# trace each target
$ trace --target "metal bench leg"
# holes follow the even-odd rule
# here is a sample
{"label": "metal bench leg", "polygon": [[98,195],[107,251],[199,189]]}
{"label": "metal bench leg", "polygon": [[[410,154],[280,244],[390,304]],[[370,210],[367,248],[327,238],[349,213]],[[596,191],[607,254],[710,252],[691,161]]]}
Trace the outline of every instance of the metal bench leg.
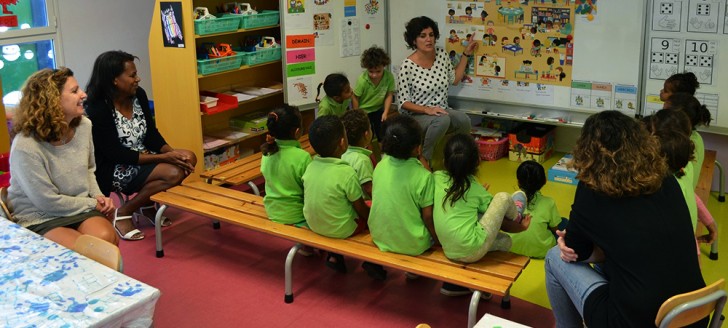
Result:
{"label": "metal bench leg", "polygon": [[481,296],[481,291],[475,290],[472,295],[471,298],[468,315],[468,328],[470,328],[474,327],[477,321],[477,312],[479,303]]}
{"label": "metal bench leg", "polygon": [[292,289],[292,266],[294,258],[298,250],[304,245],[298,243],[290,249],[286,258],[285,269],[285,290],[284,303],[292,303],[294,300]]}
{"label": "metal bench leg", "polygon": [[719,190],[718,201],[721,202],[725,202],[725,188],[724,171],[722,165],[716,159],[715,164],[719,171]]}
{"label": "metal bench leg", "polygon": [[501,301],[501,308],[504,309],[509,309],[511,308],[510,293],[510,287],[506,292]]}
{"label": "metal bench leg", "polygon": [[256,196],[260,196],[260,192],[258,188],[253,181],[249,181],[247,184],[249,185],[253,192]]}
{"label": "metal bench leg", "polygon": [[164,257],[164,253],[162,243],[162,229],[161,225],[163,213],[167,209],[167,205],[163,205],[159,207],[155,216],[155,222],[156,256],[158,258]]}
{"label": "metal bench leg", "polygon": [[[709,256],[710,259],[713,260],[718,260],[718,247],[719,235],[713,242],[711,245],[711,250]],[[716,228],[718,227],[718,223],[716,221]]]}

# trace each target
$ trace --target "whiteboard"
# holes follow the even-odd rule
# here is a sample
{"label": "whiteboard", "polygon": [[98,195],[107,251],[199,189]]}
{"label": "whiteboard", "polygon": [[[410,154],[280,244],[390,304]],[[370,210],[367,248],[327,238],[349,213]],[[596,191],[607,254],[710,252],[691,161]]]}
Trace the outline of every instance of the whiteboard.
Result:
{"label": "whiteboard", "polygon": [[695,96],[710,109],[713,120],[710,127],[704,130],[724,133],[728,131],[728,67],[725,63],[725,56],[728,56],[728,14],[725,0],[649,0],[645,43],[644,47],[646,55],[643,64],[643,76],[645,95],[642,101],[646,116],[662,106],[658,99],[666,77],[674,73],[688,71],[695,72],[701,84]]}
{"label": "whiteboard", "polygon": [[[636,92],[634,96],[635,103],[632,109],[623,108],[625,112],[634,115],[639,114],[641,77],[641,67],[644,41],[643,34],[646,5],[643,1],[625,0],[599,0],[597,13],[592,21],[581,19],[574,19],[574,51],[573,55],[572,80],[577,81],[607,83],[612,85],[613,89],[618,85],[631,86]],[[572,116],[582,119],[601,109],[572,106],[572,88],[568,86],[547,86],[552,92],[552,98],[535,100],[531,97],[509,98],[505,100],[502,94],[471,88],[450,88],[450,94],[455,103],[481,104],[480,108],[503,113],[526,110],[538,113],[581,113]],[[398,0],[389,2],[389,13],[398,13],[389,16],[390,34],[390,49],[393,59],[393,66],[398,65],[413,51],[407,49],[403,37],[405,23],[410,19],[417,16],[428,16],[437,22],[441,36],[438,44],[444,48],[447,36],[445,17],[447,1],[437,0]],[[462,2],[468,4],[491,3],[491,0]],[[502,19],[497,12],[491,12],[489,18]],[[509,1],[514,6],[519,6],[519,1]],[[507,1],[502,1],[502,5],[506,6]],[[395,72],[398,67],[392,67]]]}
{"label": "whiteboard", "polygon": [[[355,13],[345,6],[349,1],[339,0],[318,1],[310,0],[303,2],[306,12],[301,14],[289,14],[287,11],[289,0],[280,0],[281,16],[282,43],[284,48],[282,53],[284,76],[284,92],[287,103],[299,106],[302,110],[315,107],[316,86],[323,82],[327,75],[333,73],[342,73],[348,77],[353,89],[358,77],[363,70],[360,65],[360,55],[342,57],[341,50],[343,45],[347,49],[353,49],[352,45],[355,41],[361,52],[372,46],[376,45],[386,49],[386,1],[360,0],[351,2],[356,4]],[[311,34],[315,32],[313,25],[313,15],[324,14],[331,13],[330,22],[330,29],[321,35],[315,42],[315,73],[293,77],[289,76],[287,70],[288,63],[287,53],[298,49],[286,49],[285,44],[285,36]],[[295,83],[307,83],[308,97],[302,98],[298,88],[302,85]],[[372,3],[377,4],[377,10],[372,9]],[[358,29],[351,28],[358,23]],[[325,95],[322,87],[321,98]],[[345,17],[347,13],[354,16]],[[320,6],[316,3],[326,3]]]}

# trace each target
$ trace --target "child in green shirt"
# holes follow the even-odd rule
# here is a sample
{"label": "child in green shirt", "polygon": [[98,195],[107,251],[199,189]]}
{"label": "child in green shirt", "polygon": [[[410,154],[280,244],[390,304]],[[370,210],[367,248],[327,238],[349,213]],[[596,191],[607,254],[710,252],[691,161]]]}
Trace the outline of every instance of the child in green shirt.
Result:
{"label": "child in green shirt", "polygon": [[[480,162],[478,146],[470,135],[460,133],[452,136],[445,145],[444,156],[445,171],[437,171],[434,175],[434,206],[433,211],[434,227],[447,258],[459,262],[470,263],[479,261],[489,250],[508,250],[511,245],[510,237],[498,231],[518,232],[527,229],[531,217],[527,216],[517,222],[518,210],[512,196],[502,191],[493,196],[475,178]],[[441,293],[448,296],[458,296],[472,293],[467,288],[447,283],[443,283]]]}
{"label": "child in green shirt", "polygon": [[[307,223],[311,230],[319,234],[333,238],[346,238],[366,229],[369,212],[364,200],[356,171],[340,158],[348,146],[344,127],[339,118],[333,115],[327,115],[316,119],[312,124],[309,133],[309,140],[317,155],[309,165],[303,175],[304,196],[303,213]],[[343,258],[340,254],[329,253],[327,258],[326,265],[339,272],[343,273],[347,271]]]}
{"label": "child in green shirt", "polygon": [[[340,117],[349,109],[353,92],[347,77],[342,74],[334,73],[335,74],[330,74],[325,78],[324,82],[319,84],[317,88],[317,92],[316,101],[319,102],[318,109],[318,117],[329,115],[334,115]],[[324,97],[319,100],[320,93],[322,86],[326,94]]]}
{"label": "child in green shirt", "polygon": [[302,149],[297,139],[301,133],[301,115],[298,108],[284,104],[284,106],[275,109],[268,114],[267,124],[268,132],[265,143],[261,146],[262,156],[260,169],[266,181],[265,190],[264,204],[268,217],[274,222],[299,226],[305,226],[306,224],[303,214],[304,196],[302,176],[311,160],[310,154]]}
{"label": "child in green shirt", "polygon": [[373,46],[363,52],[361,56],[361,67],[365,69],[358,78],[354,92],[352,103],[354,109],[361,109],[366,112],[372,129],[378,140],[381,140],[381,123],[386,120],[393,101],[393,93],[395,89],[395,80],[393,74],[385,68],[392,62],[387,53],[380,47]]}
{"label": "child in green shirt", "polygon": [[361,109],[354,109],[346,112],[341,118],[345,128],[349,146],[345,153],[342,155],[342,159],[354,168],[357,173],[364,195],[365,199],[371,199],[372,185],[373,164],[370,156],[372,151],[366,148],[370,145],[372,138],[372,130],[367,115]]}
{"label": "child in green shirt", "polygon": [[526,207],[525,213],[530,214],[531,218],[530,223],[527,230],[519,233],[509,234],[511,238],[512,244],[510,251],[514,253],[530,257],[543,258],[549,249],[556,245],[556,240],[554,232],[562,223],[562,219],[559,213],[555,202],[552,198],[542,195],[540,191],[546,182],[546,178],[545,171],[542,165],[534,161],[529,160],[520,164],[516,173],[519,188],[524,191],[529,200]]}

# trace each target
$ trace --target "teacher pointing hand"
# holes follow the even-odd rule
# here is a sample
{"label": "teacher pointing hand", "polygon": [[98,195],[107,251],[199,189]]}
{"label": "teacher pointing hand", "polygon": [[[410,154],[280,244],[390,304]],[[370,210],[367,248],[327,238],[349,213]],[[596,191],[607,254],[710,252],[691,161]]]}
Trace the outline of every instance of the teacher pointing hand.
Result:
{"label": "teacher pointing hand", "polygon": [[398,91],[397,95],[400,105],[400,113],[407,115],[411,115],[422,127],[425,133],[423,144],[422,157],[431,162],[435,145],[448,133],[460,132],[469,134],[471,126],[470,118],[465,113],[449,108],[448,103],[448,85],[457,85],[465,75],[465,70],[478,45],[472,38],[468,39],[467,45],[461,56],[465,57],[454,67],[445,51],[434,46],[440,35],[437,24],[430,18],[422,16],[411,19],[406,23],[404,37],[408,48],[416,50],[403,61],[398,78]]}

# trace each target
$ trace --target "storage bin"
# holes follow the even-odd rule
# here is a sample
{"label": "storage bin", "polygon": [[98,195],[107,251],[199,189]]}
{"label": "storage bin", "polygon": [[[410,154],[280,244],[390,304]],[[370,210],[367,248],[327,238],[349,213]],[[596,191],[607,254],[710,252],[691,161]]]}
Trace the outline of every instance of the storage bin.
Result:
{"label": "storage bin", "polygon": [[543,163],[552,156],[553,152],[553,148],[550,148],[540,153],[533,153],[527,152],[522,148],[519,150],[509,150],[509,160],[515,162],[521,162],[529,160],[535,161],[539,163]]}
{"label": "storage bin", "polygon": [[279,11],[265,10],[257,14],[249,15],[235,15],[240,17],[241,23],[239,28],[247,29],[278,25],[279,21]]}
{"label": "storage bin", "polygon": [[224,58],[210,59],[205,59],[197,60],[198,69],[198,73],[202,75],[206,75],[225,71],[232,70],[240,68],[243,58],[243,54],[238,53],[237,55],[229,56]]}
{"label": "storage bin", "polygon": [[532,124],[528,123],[521,126],[517,129],[509,133],[508,136],[510,143],[509,150],[521,150],[516,147],[520,146],[530,153],[537,154],[542,153],[548,149],[553,148],[555,131],[555,126],[539,124]]}
{"label": "storage bin", "polygon": [[195,20],[194,23],[195,34],[199,35],[203,35],[236,31],[240,25],[240,18],[233,16],[225,16],[214,19]]}
{"label": "storage bin", "polygon": [[478,143],[479,153],[481,160],[490,161],[494,161],[499,159],[505,156],[508,152],[508,138],[504,137],[496,141],[492,141],[492,138],[482,138],[476,139],[477,145]]}
{"label": "storage bin", "polygon": [[259,49],[255,51],[251,52],[243,52],[242,65],[254,65],[280,60],[281,58],[281,50],[280,46],[275,48],[267,48]]}
{"label": "storage bin", "polygon": [[209,170],[232,163],[239,158],[239,145],[235,144],[212,151],[204,153],[204,169]]}
{"label": "storage bin", "polygon": [[556,164],[549,169],[548,174],[548,180],[551,181],[568,184],[574,185],[578,185],[579,180],[576,177],[578,171],[568,167],[569,163],[573,160],[572,154],[567,154],[559,160]]}

